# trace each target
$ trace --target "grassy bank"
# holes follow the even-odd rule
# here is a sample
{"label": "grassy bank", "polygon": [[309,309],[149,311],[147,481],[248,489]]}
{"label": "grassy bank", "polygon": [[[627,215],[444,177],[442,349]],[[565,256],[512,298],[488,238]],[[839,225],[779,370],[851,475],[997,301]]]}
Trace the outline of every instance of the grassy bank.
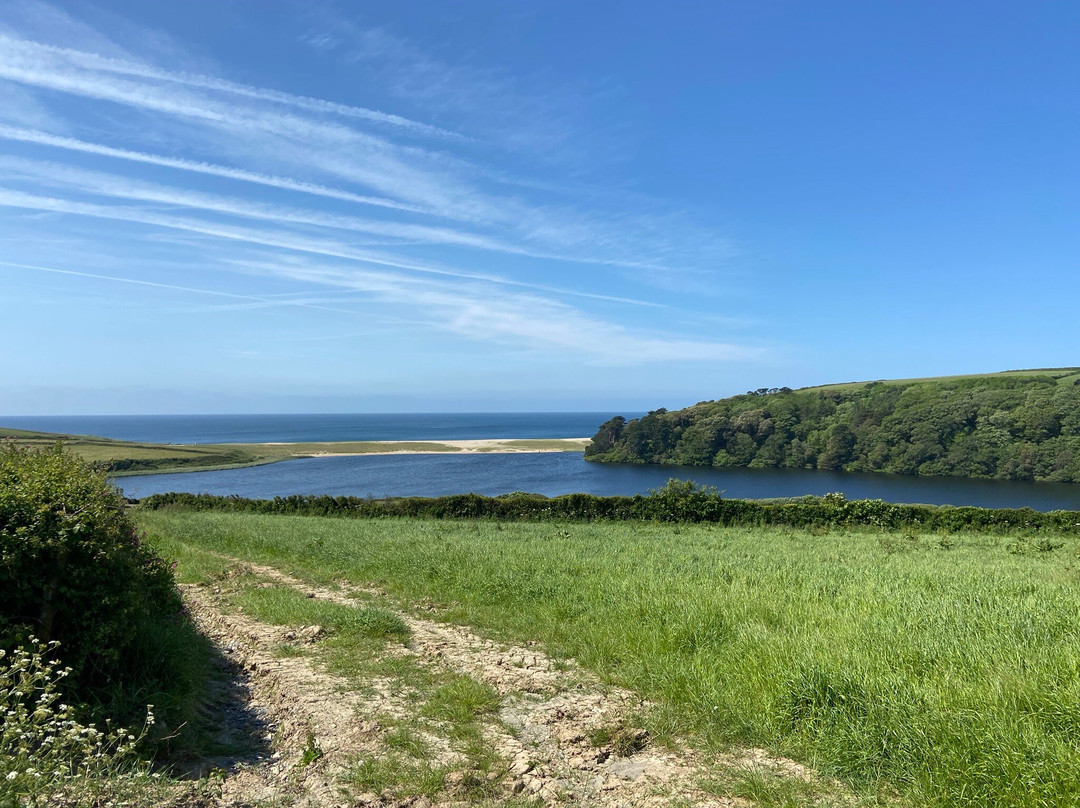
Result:
{"label": "grassy bank", "polygon": [[115,474],[165,470],[188,470],[244,466],[262,462],[269,462],[270,458],[240,447],[230,445],[160,444],[113,440],[95,436],[37,432],[0,427],[0,440],[7,440],[19,446],[35,449],[47,448],[59,442],[78,456]]}
{"label": "grassy bank", "polygon": [[395,519],[349,520],[172,510],[140,513],[138,518],[166,554],[179,558],[181,575],[197,577],[218,561],[206,551],[218,551],[280,567],[311,581],[375,582],[409,601],[429,597],[450,605],[449,618],[515,640],[535,639],[659,703],[650,721],[655,732],[689,731],[706,747],[753,743],[797,758],[842,779],[864,795],[900,795],[911,804],[949,806],[1080,805],[1080,610],[1076,538],[1068,535],[1037,544],[1010,535],[743,528],[647,523],[528,523]]}
{"label": "grassy bank", "polygon": [[588,439],[503,439],[447,441],[366,441],[224,444],[161,444],[115,440],[94,436],[36,432],[0,427],[0,440],[6,439],[17,445],[36,449],[63,443],[70,451],[108,471],[113,476],[168,472],[201,471],[252,466],[300,457],[397,453],[468,453],[557,451],[582,452]]}

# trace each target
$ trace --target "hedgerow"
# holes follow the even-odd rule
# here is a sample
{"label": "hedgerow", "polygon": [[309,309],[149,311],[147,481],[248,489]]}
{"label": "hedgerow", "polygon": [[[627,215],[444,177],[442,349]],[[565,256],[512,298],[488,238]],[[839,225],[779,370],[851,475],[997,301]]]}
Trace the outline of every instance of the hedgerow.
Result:
{"label": "hedgerow", "polygon": [[846,527],[866,526],[889,530],[912,528],[951,532],[964,530],[1080,532],[1080,511],[1039,512],[1028,508],[1008,509],[894,504],[878,500],[847,500],[841,493],[776,502],[724,499],[718,491],[686,481],[670,480],[666,486],[646,495],[603,497],[577,493],[549,498],[538,494],[518,493],[495,497],[467,494],[429,498],[413,497],[380,499],[297,495],[266,500],[183,493],[155,494],[140,501],[140,507],[150,510],[171,508],[260,513],[364,518],[407,517],[525,520],[596,520],[710,523],[727,526]]}
{"label": "hedgerow", "polygon": [[0,449],[0,648],[10,650],[27,646],[31,635],[46,643],[59,643],[58,654],[71,673],[63,682],[64,698],[89,707],[89,713],[131,725],[142,721],[148,702],[178,705],[187,698],[180,691],[191,686],[192,670],[184,665],[195,633],[184,619],[183,606],[169,565],[141,539],[127,511],[126,503],[105,477],[59,446],[35,452],[10,446]]}

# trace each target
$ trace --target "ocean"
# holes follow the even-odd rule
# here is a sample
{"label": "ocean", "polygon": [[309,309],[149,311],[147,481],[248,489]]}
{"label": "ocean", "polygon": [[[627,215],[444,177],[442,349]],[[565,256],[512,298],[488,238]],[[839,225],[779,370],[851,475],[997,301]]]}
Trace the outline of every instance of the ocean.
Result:
{"label": "ocean", "polygon": [[602,423],[619,413],[633,419],[645,413],[580,412],[508,413],[306,414],[82,416],[0,416],[0,426],[27,430],[86,435],[141,442],[162,443],[241,443],[394,440],[449,440],[511,438],[537,439],[550,438],[591,437]]}

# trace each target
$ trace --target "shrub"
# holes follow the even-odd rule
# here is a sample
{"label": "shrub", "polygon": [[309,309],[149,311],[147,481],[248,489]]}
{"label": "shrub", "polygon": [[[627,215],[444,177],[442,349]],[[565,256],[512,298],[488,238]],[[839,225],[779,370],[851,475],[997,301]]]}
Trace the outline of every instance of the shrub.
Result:
{"label": "shrub", "polygon": [[169,567],[139,536],[120,495],[101,474],[59,446],[41,451],[28,451],[11,446],[0,449],[0,649],[24,646],[30,636],[61,644],[64,663],[73,671],[64,683],[65,696],[84,702],[124,723],[140,720],[148,700],[172,688],[179,672],[169,657],[182,639],[178,631],[183,607]]}
{"label": "shrub", "polygon": [[678,522],[695,521],[720,521],[718,515],[722,509],[723,503],[720,494],[715,488],[698,485],[690,480],[682,481],[671,477],[665,486],[652,490],[648,500],[650,515],[660,521]]}

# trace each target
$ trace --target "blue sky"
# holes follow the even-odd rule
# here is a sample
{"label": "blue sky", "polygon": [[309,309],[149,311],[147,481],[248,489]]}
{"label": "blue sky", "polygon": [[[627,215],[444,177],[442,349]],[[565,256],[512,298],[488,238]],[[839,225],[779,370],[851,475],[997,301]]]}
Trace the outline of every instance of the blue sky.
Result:
{"label": "blue sky", "polygon": [[0,414],[510,410],[671,408],[760,387],[1080,364],[1075,309],[1080,290],[1080,48],[1080,5],[1072,2],[544,2],[66,2],[7,1],[0,15]]}

